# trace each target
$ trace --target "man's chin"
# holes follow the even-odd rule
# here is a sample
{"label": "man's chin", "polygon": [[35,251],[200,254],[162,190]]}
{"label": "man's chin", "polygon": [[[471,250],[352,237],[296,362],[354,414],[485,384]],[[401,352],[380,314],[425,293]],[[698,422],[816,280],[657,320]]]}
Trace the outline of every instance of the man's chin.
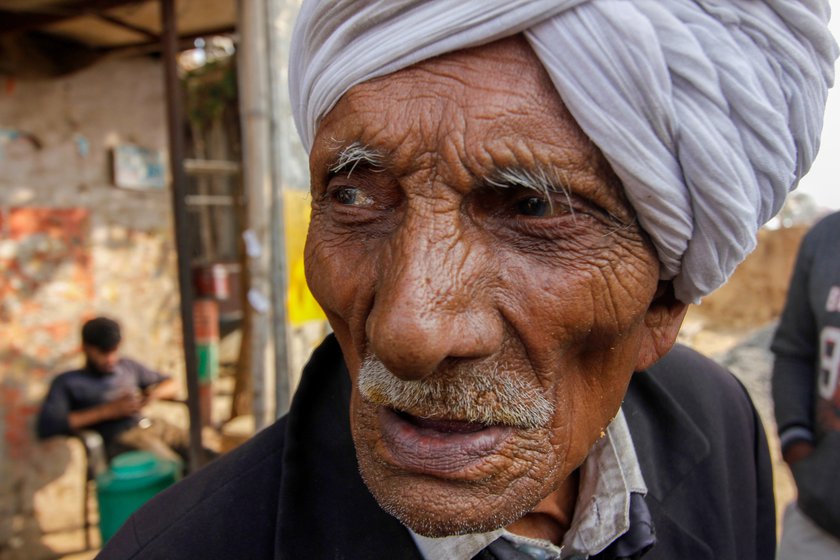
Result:
{"label": "man's chin", "polygon": [[502,476],[494,476],[479,482],[457,481],[403,472],[394,472],[392,468],[376,462],[370,463],[360,456],[359,461],[361,475],[367,487],[382,509],[392,515],[417,534],[435,538],[472,533],[482,533],[508,526],[532,510],[551,489],[543,486],[530,476],[509,478]]}
{"label": "man's chin", "polygon": [[432,517],[426,517],[419,515],[417,511],[412,509],[392,508],[382,506],[384,510],[395,517],[404,525],[418,535],[433,538],[441,538],[458,535],[490,532],[509,525],[521,517],[524,513],[509,519],[495,516],[482,520],[467,520],[460,518],[441,519]]}
{"label": "man's chin", "polygon": [[517,497],[513,503],[502,496],[476,498],[469,496],[461,496],[461,492],[450,494],[447,500],[418,500],[411,497],[382,493],[368,486],[382,509],[389,513],[414,532],[427,537],[438,538],[473,533],[484,533],[508,526],[519,519],[536,506],[539,499],[526,503]]}

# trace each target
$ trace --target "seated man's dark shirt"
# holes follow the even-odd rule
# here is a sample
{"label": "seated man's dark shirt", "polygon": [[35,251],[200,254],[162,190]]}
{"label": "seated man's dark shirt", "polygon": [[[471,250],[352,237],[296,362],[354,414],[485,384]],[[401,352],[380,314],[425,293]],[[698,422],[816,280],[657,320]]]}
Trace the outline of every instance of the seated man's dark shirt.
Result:
{"label": "seated man's dark shirt", "polygon": [[[134,360],[121,358],[112,373],[101,373],[89,367],[62,373],[54,378],[41,409],[37,423],[37,431],[40,438],[45,438],[57,435],[70,435],[73,431],[69,425],[69,413],[84,410],[116,399],[131,391],[138,389],[142,391],[167,379],[165,375],[147,368]],[[140,417],[136,415],[102,422],[86,427],[100,433],[107,448],[119,434],[135,426]]]}

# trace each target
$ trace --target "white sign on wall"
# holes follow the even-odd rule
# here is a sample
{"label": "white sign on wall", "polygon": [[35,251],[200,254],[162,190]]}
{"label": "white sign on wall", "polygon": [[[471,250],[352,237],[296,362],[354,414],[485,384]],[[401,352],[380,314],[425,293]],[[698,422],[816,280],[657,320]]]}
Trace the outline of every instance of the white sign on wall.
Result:
{"label": "white sign on wall", "polygon": [[131,189],[152,190],[162,189],[166,187],[166,161],[162,151],[150,149],[135,145],[123,144],[113,148],[113,170],[114,184],[118,187]]}

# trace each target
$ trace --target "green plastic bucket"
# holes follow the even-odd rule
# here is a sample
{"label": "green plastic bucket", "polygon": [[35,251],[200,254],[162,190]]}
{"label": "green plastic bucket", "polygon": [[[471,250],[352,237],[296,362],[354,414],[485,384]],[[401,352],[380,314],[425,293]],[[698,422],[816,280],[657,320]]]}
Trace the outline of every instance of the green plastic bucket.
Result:
{"label": "green plastic bucket", "polygon": [[133,512],[158,493],[178,480],[180,473],[180,465],[176,462],[162,459],[148,451],[130,451],[117,456],[112,460],[108,470],[96,477],[100,521],[99,526],[103,545],[117,531]]}

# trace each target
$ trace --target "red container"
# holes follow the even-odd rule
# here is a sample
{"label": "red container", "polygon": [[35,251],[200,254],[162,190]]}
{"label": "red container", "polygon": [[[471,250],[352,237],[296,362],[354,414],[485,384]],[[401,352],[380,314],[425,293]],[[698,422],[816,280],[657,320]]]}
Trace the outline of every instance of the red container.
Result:
{"label": "red container", "polygon": [[230,294],[230,289],[227,270],[225,266],[221,264],[212,264],[208,265],[198,266],[193,269],[193,281],[197,297],[208,297],[220,300],[227,300]]}

